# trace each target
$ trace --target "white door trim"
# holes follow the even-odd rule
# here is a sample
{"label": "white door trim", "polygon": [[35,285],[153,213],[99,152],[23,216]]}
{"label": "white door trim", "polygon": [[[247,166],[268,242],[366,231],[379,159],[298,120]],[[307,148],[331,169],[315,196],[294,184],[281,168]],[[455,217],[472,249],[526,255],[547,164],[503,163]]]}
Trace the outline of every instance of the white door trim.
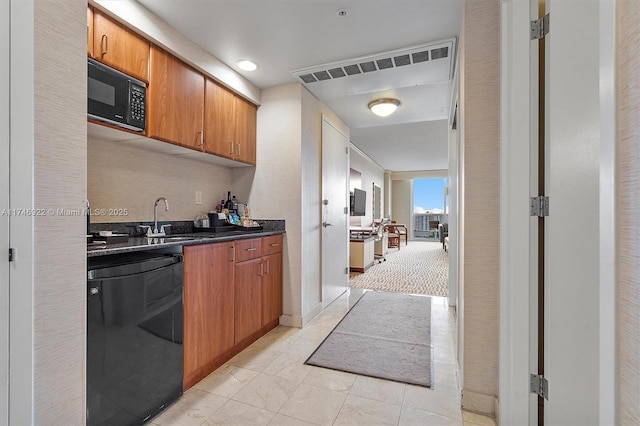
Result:
{"label": "white door trim", "polygon": [[616,231],[615,216],[615,155],[616,136],[615,115],[616,110],[615,99],[615,30],[616,2],[611,0],[599,0],[600,20],[600,124],[600,188],[599,192],[600,202],[599,212],[600,224],[600,332],[600,358],[599,387],[600,391],[599,424],[604,425],[617,424],[616,407],[617,391],[616,368],[616,339],[615,256]]}
{"label": "white door trim", "polygon": [[529,232],[531,219],[528,211],[530,188],[530,141],[533,130],[530,118],[532,113],[532,102],[530,90],[532,77],[531,44],[528,31],[523,31],[523,27],[528,28],[530,19],[530,2],[503,0],[501,6],[501,120],[500,257],[500,302],[499,419],[501,424],[530,424],[528,375],[533,349],[531,343],[533,338],[530,326],[531,296],[531,267],[530,263],[531,239]]}
{"label": "white door trim", "polygon": [[[0,253],[7,253],[9,248],[9,215],[4,212],[9,209],[9,176],[10,108],[10,0],[1,0],[0,6],[0,73],[0,205]],[[0,264],[0,424],[9,424],[8,411],[9,387],[9,273],[9,263],[3,258]]]}

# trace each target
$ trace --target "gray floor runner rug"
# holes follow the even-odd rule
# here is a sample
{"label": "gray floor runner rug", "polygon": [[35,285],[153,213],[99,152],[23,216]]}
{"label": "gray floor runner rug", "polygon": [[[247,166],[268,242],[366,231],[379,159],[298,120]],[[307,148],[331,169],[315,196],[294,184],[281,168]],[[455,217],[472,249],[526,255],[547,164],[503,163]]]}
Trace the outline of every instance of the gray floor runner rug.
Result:
{"label": "gray floor runner rug", "polygon": [[354,306],[305,363],[311,365],[396,381],[430,387],[432,383],[431,313],[431,297],[384,292],[368,291]]}

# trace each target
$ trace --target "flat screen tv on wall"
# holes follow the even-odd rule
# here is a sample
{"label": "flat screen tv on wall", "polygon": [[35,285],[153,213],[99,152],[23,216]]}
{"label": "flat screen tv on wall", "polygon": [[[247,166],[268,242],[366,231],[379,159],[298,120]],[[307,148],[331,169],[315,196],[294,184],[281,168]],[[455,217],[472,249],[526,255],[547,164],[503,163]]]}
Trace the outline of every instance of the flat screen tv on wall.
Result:
{"label": "flat screen tv on wall", "polygon": [[366,191],[358,189],[353,189],[353,195],[351,195],[351,216],[364,216],[366,211]]}

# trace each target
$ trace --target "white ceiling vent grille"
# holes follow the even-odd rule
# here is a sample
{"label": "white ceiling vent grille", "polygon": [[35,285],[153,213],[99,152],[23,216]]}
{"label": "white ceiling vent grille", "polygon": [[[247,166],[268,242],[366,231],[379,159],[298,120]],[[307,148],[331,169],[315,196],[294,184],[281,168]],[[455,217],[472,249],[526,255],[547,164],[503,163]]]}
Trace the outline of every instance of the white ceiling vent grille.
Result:
{"label": "white ceiling vent grille", "polygon": [[453,70],[453,61],[451,57],[455,43],[455,38],[433,44],[398,50],[379,54],[372,56],[338,62],[292,71],[299,80],[308,85],[313,83],[357,75],[387,70],[435,61],[449,60],[449,79]]}

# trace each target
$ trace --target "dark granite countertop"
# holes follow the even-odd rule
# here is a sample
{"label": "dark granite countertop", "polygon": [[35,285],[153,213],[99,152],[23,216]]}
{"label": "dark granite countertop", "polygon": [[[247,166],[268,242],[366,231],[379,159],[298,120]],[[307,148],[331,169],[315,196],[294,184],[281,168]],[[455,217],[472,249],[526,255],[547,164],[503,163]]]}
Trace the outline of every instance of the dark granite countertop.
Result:
{"label": "dark granite countertop", "polygon": [[129,237],[127,242],[107,244],[97,244],[93,243],[87,245],[87,256],[91,257],[139,251],[147,251],[153,249],[157,249],[181,246],[203,244],[234,240],[260,237],[285,233],[285,230],[258,230],[254,232],[239,231],[216,233],[215,234],[199,232],[195,233],[175,234],[169,235],[163,238]]}
{"label": "dark granite countertop", "polygon": [[[111,231],[115,233],[128,235],[128,240],[109,244],[99,243],[87,244],[87,256],[91,257],[157,249],[167,249],[172,250],[179,249],[180,246],[202,244],[280,234],[285,233],[285,220],[257,220],[260,227],[254,230],[247,228],[240,230],[232,227],[233,231],[221,232],[203,232],[206,228],[195,228],[192,221],[159,222],[159,225],[170,224],[169,235],[163,238],[146,238],[139,222],[103,223],[91,224],[91,232],[96,234],[100,231]],[[153,223],[141,223],[148,225]]]}

